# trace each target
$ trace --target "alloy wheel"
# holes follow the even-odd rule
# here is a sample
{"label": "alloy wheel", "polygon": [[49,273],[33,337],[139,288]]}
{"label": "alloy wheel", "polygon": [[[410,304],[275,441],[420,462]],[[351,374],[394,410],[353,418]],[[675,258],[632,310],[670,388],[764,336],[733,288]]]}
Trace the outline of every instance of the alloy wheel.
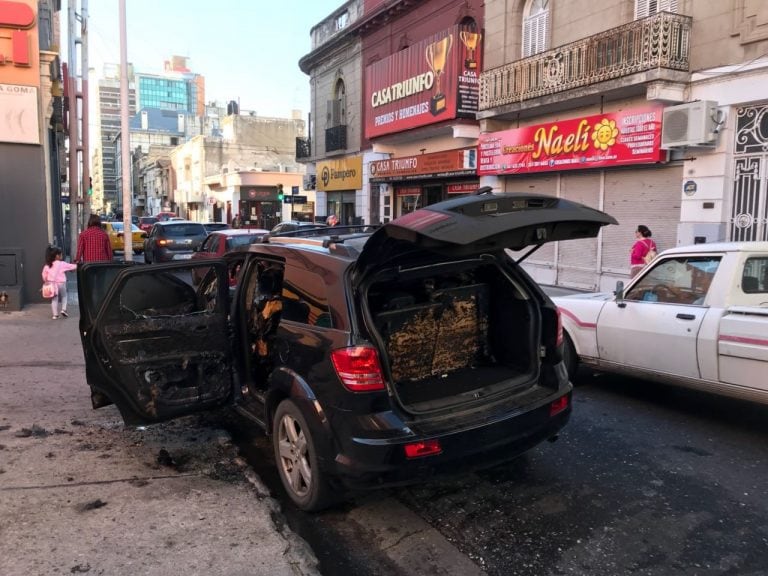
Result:
{"label": "alloy wheel", "polygon": [[278,448],[280,463],[284,476],[292,491],[299,496],[304,496],[309,492],[312,486],[312,472],[307,441],[300,422],[288,414],[283,414],[278,427]]}

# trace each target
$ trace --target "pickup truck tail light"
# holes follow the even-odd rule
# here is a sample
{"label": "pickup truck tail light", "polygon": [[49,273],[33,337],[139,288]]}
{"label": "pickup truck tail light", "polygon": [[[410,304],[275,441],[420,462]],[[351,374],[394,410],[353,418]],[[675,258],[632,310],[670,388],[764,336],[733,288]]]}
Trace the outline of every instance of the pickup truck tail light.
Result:
{"label": "pickup truck tail light", "polygon": [[367,346],[354,346],[331,351],[331,359],[339,379],[347,389],[353,392],[364,392],[384,390],[385,386],[383,375],[377,352],[374,348]]}
{"label": "pickup truck tail light", "polygon": [[561,312],[559,308],[555,311],[557,312],[556,345],[558,347],[562,346],[564,341],[564,333],[563,329],[562,316]]}

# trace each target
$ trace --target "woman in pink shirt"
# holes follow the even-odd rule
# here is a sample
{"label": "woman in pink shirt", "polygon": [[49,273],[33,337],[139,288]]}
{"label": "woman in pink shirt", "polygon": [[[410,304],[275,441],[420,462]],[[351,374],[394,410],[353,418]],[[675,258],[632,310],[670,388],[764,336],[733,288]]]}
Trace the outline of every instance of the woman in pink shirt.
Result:
{"label": "woman in pink shirt", "polygon": [[636,230],[635,234],[636,240],[631,249],[630,262],[630,277],[634,277],[646,264],[645,259],[646,254],[651,250],[658,251],[655,243],[651,238],[652,234],[650,229],[644,225],[639,225]]}
{"label": "woman in pink shirt", "polygon": [[62,260],[62,250],[54,246],[49,246],[46,251],[46,263],[43,268],[42,273],[42,277],[43,281],[53,283],[55,287],[55,294],[51,300],[52,312],[52,319],[59,319],[59,314],[64,318],[68,318],[67,307],[66,271],[76,270],[77,265],[66,262]]}

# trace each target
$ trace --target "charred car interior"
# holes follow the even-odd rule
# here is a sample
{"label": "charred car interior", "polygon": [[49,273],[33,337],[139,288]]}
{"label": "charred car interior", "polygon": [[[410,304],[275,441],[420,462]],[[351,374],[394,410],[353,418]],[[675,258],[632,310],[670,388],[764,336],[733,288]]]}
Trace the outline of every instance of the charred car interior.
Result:
{"label": "charred car interior", "polygon": [[520,286],[496,264],[481,260],[470,260],[434,268],[422,267],[411,270],[384,271],[374,279],[368,291],[368,305],[375,333],[383,344],[391,379],[398,397],[407,409],[418,412],[447,407],[497,391],[526,385],[537,375],[536,356],[539,328],[537,306]]}

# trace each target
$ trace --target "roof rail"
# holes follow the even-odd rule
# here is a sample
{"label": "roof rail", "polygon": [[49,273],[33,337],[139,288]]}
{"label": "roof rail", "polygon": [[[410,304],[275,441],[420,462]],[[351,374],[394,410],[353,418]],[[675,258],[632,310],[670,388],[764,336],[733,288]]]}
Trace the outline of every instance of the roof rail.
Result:
{"label": "roof rail", "polygon": [[319,245],[330,242],[337,243],[343,243],[346,239],[357,238],[370,234],[380,227],[379,225],[370,225],[361,224],[357,225],[339,225],[331,227],[324,226],[320,227],[304,227],[293,231],[275,234],[267,234],[261,240],[266,243],[284,239],[291,243],[295,243],[302,239],[317,239]]}

